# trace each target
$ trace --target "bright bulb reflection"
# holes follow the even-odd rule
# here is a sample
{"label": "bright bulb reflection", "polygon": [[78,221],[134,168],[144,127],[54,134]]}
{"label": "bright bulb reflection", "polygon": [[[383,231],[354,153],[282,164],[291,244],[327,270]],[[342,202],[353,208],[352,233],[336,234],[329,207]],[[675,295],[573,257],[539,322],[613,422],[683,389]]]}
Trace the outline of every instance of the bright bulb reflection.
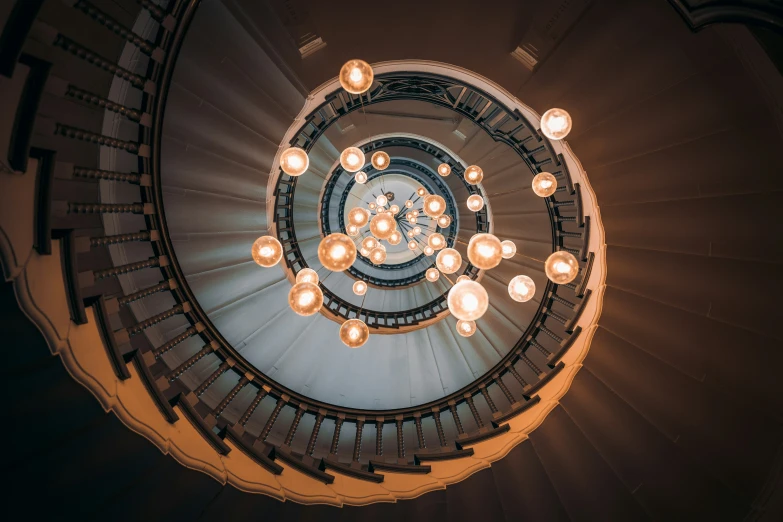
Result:
{"label": "bright bulb reflection", "polygon": [[353,94],[360,94],[368,90],[372,84],[374,75],[372,68],[367,62],[357,59],[353,59],[345,63],[340,70],[338,78],[341,85],[345,90]]}
{"label": "bright bulb reflection", "polygon": [[423,207],[425,214],[433,218],[437,218],[445,212],[446,208],[446,203],[444,198],[440,196],[436,195],[429,195],[424,198],[423,203]]}
{"label": "bright bulb reflection", "polygon": [[534,177],[531,184],[533,192],[540,197],[547,197],[553,195],[557,188],[557,180],[555,176],[548,172],[541,172]]}
{"label": "bright bulb reflection", "polygon": [[460,267],[462,262],[462,258],[459,252],[452,248],[446,248],[439,252],[436,259],[436,265],[441,272],[445,274],[451,274],[456,272]]}
{"label": "bright bulb reflection", "polygon": [[382,151],[378,151],[373,154],[371,158],[371,162],[374,167],[378,170],[384,170],[389,166],[390,162],[390,158],[388,154]]}
{"label": "bright bulb reflection", "polygon": [[342,342],[347,346],[351,348],[358,348],[365,344],[369,337],[369,330],[366,324],[359,319],[349,319],[342,324],[339,331],[339,335]]}
{"label": "bright bulb reflection", "polygon": [[368,177],[366,173],[362,171],[360,171],[356,173],[355,178],[356,183],[363,184],[367,182]]}
{"label": "bright bulb reflection", "polygon": [[[408,248],[411,250],[415,250],[419,247],[418,246],[416,241],[410,241],[408,244]],[[411,238],[412,236],[412,235],[410,236]],[[410,235],[410,233],[408,234]]]}
{"label": "bright bulb reflection", "polygon": [[323,266],[332,271],[344,271],[352,265],[356,258],[357,251],[354,242],[349,236],[338,233],[333,233],[323,238],[320,243],[318,249],[318,256]]}
{"label": "bright bulb reflection", "polygon": [[428,246],[427,245],[424,249],[424,254],[428,256],[431,256],[435,251],[432,247]]}
{"label": "bright bulb reflection", "polygon": [[413,206],[413,201],[409,200],[406,200],[405,205],[406,208],[412,208]]}
{"label": "bright bulb reflection", "polygon": [[280,157],[280,168],[287,174],[294,177],[302,175],[309,168],[309,158],[307,154],[303,149],[296,147],[292,147],[283,151]]}
{"label": "bright bulb reflection", "polygon": [[525,275],[517,275],[509,282],[508,289],[508,293],[512,299],[518,302],[527,302],[534,296],[535,290],[535,283],[531,278]]}
{"label": "bright bulb reflection", "polygon": [[306,282],[311,283],[317,284],[319,281],[319,277],[316,271],[310,268],[305,268],[296,273],[296,283]]}
{"label": "bright bulb reflection", "polygon": [[567,284],[574,280],[578,274],[579,268],[577,259],[570,253],[566,251],[558,251],[551,254],[545,262],[545,272],[548,278],[555,284]]}
{"label": "bright bulb reflection", "polygon": [[379,206],[385,206],[388,202],[388,198],[384,195],[382,194],[376,197],[376,204]]}
{"label": "bright bulb reflection", "polygon": [[457,278],[456,282],[467,281],[471,280],[469,276],[465,275],[462,275]]}
{"label": "bright bulb reflection", "polygon": [[382,264],[386,260],[387,254],[384,248],[380,246],[374,248],[370,253],[369,258],[373,264],[378,265]]}
{"label": "bright bulb reflection", "polygon": [[391,235],[396,229],[396,222],[392,214],[388,213],[381,213],[374,216],[370,222],[370,232],[377,238],[383,240],[388,240]]}
{"label": "bright bulb reflection", "polygon": [[365,238],[364,238],[361,243],[362,248],[364,248],[370,250],[374,249],[378,246],[378,242],[374,237],[370,236],[369,236]]}
{"label": "bright bulb reflection", "polygon": [[517,249],[515,243],[509,240],[505,240],[501,242],[502,254],[503,259],[509,259],[513,257],[516,253]]}
{"label": "bright bulb reflection", "polygon": [[359,207],[355,207],[349,211],[348,216],[348,222],[360,228],[364,227],[368,223],[369,219],[369,213],[364,209]]}
{"label": "bright bulb reflection", "polygon": [[291,289],[288,296],[289,305],[293,311],[299,315],[308,316],[316,314],[323,304],[323,294],[320,288],[317,284],[308,282],[295,283]]}
{"label": "bright bulb reflection", "polygon": [[435,250],[439,250],[445,247],[446,245],[445,237],[439,233],[432,233],[428,238],[428,245]]}
{"label": "bright bulb reflection", "polygon": [[425,275],[427,280],[431,282],[434,282],[438,280],[440,276],[440,272],[435,268],[430,268],[426,271]]}
{"label": "bright bulb reflection", "polygon": [[491,234],[485,233],[475,234],[470,240],[467,249],[467,254],[471,263],[480,269],[491,269],[497,266],[502,259],[502,247],[501,243],[497,237]]}
{"label": "bright bulb reflection", "polygon": [[390,236],[387,241],[392,245],[398,245],[402,240],[402,235],[399,231],[395,230]]}
{"label": "bright bulb reflection", "polygon": [[439,227],[442,228],[446,228],[450,226],[451,222],[451,217],[447,215],[442,215],[438,218],[437,222]]}
{"label": "bright bulb reflection", "polygon": [[448,297],[448,307],[452,314],[458,319],[469,321],[473,321],[483,316],[488,307],[489,299],[486,290],[479,283],[469,280],[456,283],[449,292]]}
{"label": "bright bulb reflection", "polygon": [[427,190],[422,187],[421,187],[417,189],[417,193],[419,196],[423,196],[427,194]]}
{"label": "bright bulb reflection", "polygon": [[476,329],[476,325],[475,321],[470,321],[458,320],[456,327],[458,334],[464,337],[470,337],[475,333]]}
{"label": "bright bulb reflection", "polygon": [[358,235],[360,231],[359,227],[353,224],[349,224],[346,228],[346,232],[349,236],[354,237]]}
{"label": "bright bulb reflection", "polygon": [[483,170],[476,165],[471,165],[465,170],[464,177],[465,181],[472,185],[476,185],[483,180]]}
{"label": "bright bulb reflection", "polygon": [[484,199],[479,195],[475,194],[470,196],[467,200],[467,205],[468,209],[474,212],[478,212],[480,210],[484,207]]}
{"label": "bright bulb reflection", "polygon": [[368,288],[367,284],[363,281],[356,281],[353,285],[352,289],[355,294],[360,296],[365,294],[366,293]]}
{"label": "bright bulb reflection", "polygon": [[352,173],[359,171],[365,162],[365,157],[363,152],[359,148],[353,147],[348,147],[340,154],[340,164],[345,170]]}
{"label": "bright bulb reflection", "polygon": [[550,139],[555,140],[559,140],[565,138],[572,128],[572,121],[568,112],[562,109],[554,108],[547,111],[542,115],[541,122],[541,130],[544,135]]}
{"label": "bright bulb reflection", "polygon": [[438,170],[438,174],[443,177],[444,177],[448,176],[451,172],[451,168],[448,164],[444,163],[439,165]]}
{"label": "bright bulb reflection", "polygon": [[282,246],[278,240],[271,236],[262,236],[255,241],[251,248],[252,259],[259,265],[263,267],[270,267],[276,265],[282,257]]}

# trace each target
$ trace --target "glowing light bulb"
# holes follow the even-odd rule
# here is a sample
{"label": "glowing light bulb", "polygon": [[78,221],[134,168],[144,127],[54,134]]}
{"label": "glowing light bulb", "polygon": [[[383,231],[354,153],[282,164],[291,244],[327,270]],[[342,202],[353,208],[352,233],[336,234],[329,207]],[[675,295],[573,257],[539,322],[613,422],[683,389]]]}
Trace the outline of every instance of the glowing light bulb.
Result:
{"label": "glowing light bulb", "polygon": [[545,262],[545,272],[548,278],[555,284],[565,284],[569,283],[575,279],[579,271],[578,261],[572,254],[566,251],[558,251],[551,254]]}
{"label": "glowing light bulb", "polygon": [[353,224],[348,224],[346,227],[346,232],[348,236],[354,237],[358,235],[360,231],[359,227]]}
{"label": "glowing light bulb", "polygon": [[568,112],[562,109],[554,108],[547,111],[542,115],[541,122],[541,130],[544,135],[550,139],[555,140],[560,140],[566,137],[572,128],[572,119]]}
{"label": "glowing light bulb", "polygon": [[450,289],[448,296],[448,307],[451,313],[458,319],[466,321],[473,321],[482,317],[488,308],[489,300],[486,290],[479,283],[469,280],[458,282]]}
{"label": "glowing light bulb", "polygon": [[253,243],[251,250],[253,260],[259,265],[263,267],[270,267],[276,265],[282,257],[283,251],[282,246],[278,240],[271,236],[262,236]]}
{"label": "glowing light bulb", "polygon": [[438,280],[440,276],[440,272],[435,268],[430,268],[426,271],[425,275],[426,279],[431,282],[434,282]]}
{"label": "glowing light bulb", "polygon": [[445,238],[442,234],[438,233],[432,233],[428,238],[428,245],[435,250],[440,250],[446,246],[446,242]]}
{"label": "glowing light bulb", "polygon": [[303,149],[296,147],[292,147],[283,151],[280,157],[280,166],[284,173],[294,177],[299,176],[306,172],[309,166],[309,158],[307,154]]}
{"label": "glowing light bulb", "polygon": [[400,208],[397,204],[393,205],[389,208],[390,213],[391,213],[395,215],[399,213],[400,209]]}
{"label": "glowing light bulb", "polygon": [[[418,245],[416,241],[410,241],[408,244],[408,248],[415,251],[418,247]],[[413,237],[412,234],[411,236],[409,231],[409,237]]]}
{"label": "glowing light bulb", "polygon": [[398,245],[402,240],[402,234],[397,230],[395,230],[390,236],[387,241],[392,245]]}
{"label": "glowing light bulb", "polygon": [[361,243],[362,248],[364,248],[370,250],[374,249],[378,246],[378,242],[374,237],[370,236],[369,236],[365,238],[364,238]]}
{"label": "glowing light bulb", "polygon": [[296,273],[296,283],[306,282],[316,284],[319,282],[319,277],[316,271],[310,268],[305,268]]}
{"label": "glowing light bulb", "polygon": [[364,209],[359,207],[355,207],[349,211],[347,218],[349,224],[352,224],[359,228],[363,227],[368,224],[369,218],[369,213]]}
{"label": "glowing light bulb", "polygon": [[356,281],[353,285],[352,290],[353,288],[353,292],[357,295],[363,295],[367,292],[368,286],[364,281]]}
{"label": "glowing light bulb", "polygon": [[419,235],[421,232],[421,227],[417,226],[413,228],[413,231],[414,235]]}
{"label": "glowing light bulb", "polygon": [[421,187],[417,189],[417,194],[420,196],[424,196],[428,193],[427,192],[423,187]]}
{"label": "glowing light bulb", "polygon": [[468,209],[474,212],[478,212],[480,210],[484,207],[484,199],[479,195],[475,194],[470,196],[467,200],[467,205]]}
{"label": "glowing light bulb", "polygon": [[417,210],[413,210],[411,213],[413,217],[418,217],[419,215],[419,211]]}
{"label": "glowing light bulb", "polygon": [[541,197],[547,197],[553,195],[557,188],[557,180],[555,176],[548,172],[542,172],[535,176],[532,181],[532,189],[535,194]]}
{"label": "glowing light bulb", "polygon": [[444,163],[443,163],[439,165],[438,170],[438,174],[443,177],[444,177],[448,176],[451,172],[451,168],[448,164]]}
{"label": "glowing light bulb", "polygon": [[387,254],[384,248],[378,246],[371,251],[369,257],[370,260],[373,264],[378,265],[382,264],[386,260]]}
{"label": "glowing light bulb", "polygon": [[476,331],[476,325],[475,321],[469,321],[459,320],[457,322],[456,329],[458,334],[464,337],[469,337],[473,335]]}
{"label": "glowing light bulb", "polygon": [[370,250],[363,247],[362,247],[359,252],[364,258],[369,257],[370,251]]}
{"label": "glowing light bulb", "polygon": [[340,327],[339,334],[341,341],[350,348],[358,348],[365,344],[369,337],[369,330],[366,324],[359,319],[347,319]]}
{"label": "glowing light bulb", "polygon": [[323,266],[332,271],[343,271],[350,267],[354,262],[356,258],[357,250],[353,241],[349,236],[339,233],[332,233],[322,239],[318,248],[318,257]]}
{"label": "glowing light bulb", "polygon": [[406,208],[412,208],[413,204],[413,201],[409,200],[406,200],[405,205]]}
{"label": "glowing light bulb", "polygon": [[370,223],[370,232],[377,238],[383,240],[388,240],[389,238],[396,229],[396,221],[391,213],[380,213],[373,217]]}
{"label": "glowing light bulb", "polygon": [[440,228],[447,228],[450,226],[451,222],[452,221],[450,216],[443,214],[445,215],[441,215],[437,220],[437,223]]}
{"label": "glowing light bulb", "polygon": [[348,92],[354,94],[360,94],[368,90],[371,86],[373,82],[374,74],[371,66],[363,60],[353,59],[345,63],[340,70],[338,78],[341,85]]}
{"label": "glowing light bulb", "polygon": [[535,283],[531,278],[525,275],[517,275],[509,282],[508,289],[508,293],[512,299],[518,302],[527,302],[534,296],[535,290]]}
{"label": "glowing light bulb", "polygon": [[468,276],[466,275],[462,275],[457,278],[456,282],[467,281],[471,280],[472,279]]}
{"label": "glowing light bulb", "polygon": [[429,195],[424,198],[423,203],[423,208],[426,215],[433,218],[437,218],[445,212],[446,208],[446,203],[444,198],[440,196],[436,195]]}
{"label": "glowing light bulb", "polygon": [[408,219],[408,220],[410,224],[416,224],[417,222],[417,218],[412,216]]}
{"label": "glowing light bulb", "polygon": [[509,240],[505,240],[501,242],[502,254],[502,259],[509,259],[513,257],[516,253],[517,249],[515,243]]}
{"label": "glowing light bulb", "polygon": [[502,246],[500,241],[495,235],[485,233],[475,234],[470,240],[467,249],[467,254],[470,261],[474,266],[484,270],[491,269],[497,266],[502,259]]}
{"label": "glowing light bulb", "polygon": [[480,183],[483,179],[483,170],[479,167],[475,165],[471,165],[465,170],[464,177],[465,181],[471,185],[476,185]]}
{"label": "glowing light bulb", "polygon": [[353,147],[348,147],[340,154],[340,164],[347,172],[356,172],[361,169],[365,162],[365,157],[363,152],[359,148]]}
{"label": "glowing light bulb", "polygon": [[366,183],[368,177],[366,173],[362,171],[360,171],[355,174],[355,179],[356,183],[362,184]]}
{"label": "glowing light bulb", "polygon": [[409,230],[407,233],[407,235],[410,239],[411,238],[415,237],[415,232],[414,234],[413,230]]}
{"label": "glowing light bulb", "polygon": [[376,213],[381,214],[379,213],[384,213],[386,211],[385,207],[382,206],[378,206],[376,209]]}
{"label": "glowing light bulb", "polygon": [[427,256],[431,256],[435,251],[432,247],[428,246],[427,245],[424,249],[424,254]]}
{"label": "glowing light bulb", "polygon": [[382,151],[378,151],[373,154],[371,158],[371,162],[374,167],[378,170],[384,170],[389,166],[390,162],[390,158],[388,154]]}
{"label": "glowing light bulb", "polygon": [[445,274],[451,274],[456,272],[460,267],[462,263],[462,258],[459,252],[452,248],[446,248],[439,252],[436,258],[436,265],[441,272]]}
{"label": "glowing light bulb", "polygon": [[376,197],[376,204],[379,206],[385,206],[388,202],[388,198],[384,195],[382,194]]}
{"label": "glowing light bulb", "polygon": [[323,294],[320,288],[317,284],[306,282],[295,283],[289,292],[288,299],[290,308],[299,315],[305,316],[309,316],[318,312],[323,303]]}

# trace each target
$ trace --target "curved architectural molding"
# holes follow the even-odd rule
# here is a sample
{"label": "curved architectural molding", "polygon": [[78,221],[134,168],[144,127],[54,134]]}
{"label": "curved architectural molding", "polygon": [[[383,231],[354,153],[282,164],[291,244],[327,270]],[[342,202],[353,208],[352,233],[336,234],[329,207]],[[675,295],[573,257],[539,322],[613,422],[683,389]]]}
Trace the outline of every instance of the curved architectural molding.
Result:
{"label": "curved architectural molding", "polygon": [[777,3],[763,0],[668,0],[692,30],[697,31],[709,25],[719,23],[736,23],[766,26],[779,32],[783,32],[783,7]]}

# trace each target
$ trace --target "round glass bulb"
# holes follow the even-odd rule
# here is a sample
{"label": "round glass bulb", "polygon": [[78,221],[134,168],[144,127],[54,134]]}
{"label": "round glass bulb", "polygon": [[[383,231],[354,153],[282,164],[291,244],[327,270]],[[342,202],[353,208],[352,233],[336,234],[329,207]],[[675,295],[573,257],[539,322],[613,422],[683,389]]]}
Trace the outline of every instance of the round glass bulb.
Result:
{"label": "round glass bulb", "polygon": [[339,334],[341,341],[350,348],[358,348],[365,344],[369,337],[369,330],[366,324],[359,319],[347,319],[340,327]]}
{"label": "round glass bulb", "polygon": [[473,335],[476,331],[476,325],[475,321],[469,321],[459,320],[456,325],[456,329],[458,334],[464,337],[469,337]]}
{"label": "round glass bulb", "polygon": [[283,252],[282,246],[278,240],[271,236],[262,236],[253,243],[251,250],[253,260],[259,265],[263,267],[270,267],[275,265],[281,260]]}
{"label": "round glass bulb", "polygon": [[386,259],[387,255],[386,250],[379,246],[370,251],[369,259],[373,264],[378,265],[382,264]]}
{"label": "round glass bulb", "polygon": [[365,155],[359,148],[353,147],[348,147],[340,154],[340,164],[345,170],[352,173],[360,170],[365,163]]}
{"label": "round glass bulb", "polygon": [[400,207],[399,206],[395,204],[396,205],[392,205],[389,209],[390,212],[395,215],[399,213],[400,209]]}
{"label": "round glass bulb", "polygon": [[496,267],[502,259],[502,246],[500,241],[495,235],[485,233],[475,234],[470,240],[467,249],[467,254],[470,261],[476,268],[487,270]]}
{"label": "round glass bulb", "polygon": [[[415,251],[418,247],[417,242],[415,241],[410,241],[408,244],[408,248],[411,250]],[[412,235],[411,236],[409,231],[410,238]]]}
{"label": "round glass bulb", "polygon": [[309,316],[318,312],[323,303],[323,294],[320,288],[317,284],[306,282],[295,283],[289,292],[288,299],[289,305],[292,310],[299,315],[304,316]]}
{"label": "round glass bulb", "polygon": [[378,241],[372,236],[368,236],[363,239],[361,243],[362,248],[366,249],[371,250],[377,247],[378,245]]}
{"label": "round glass bulb", "polygon": [[425,274],[427,280],[431,282],[434,282],[438,280],[440,276],[440,272],[435,268],[433,267],[428,269]]}
{"label": "round glass bulb", "polygon": [[349,211],[348,216],[348,223],[360,228],[364,227],[368,223],[369,219],[369,213],[364,209],[359,207],[355,207]]}
{"label": "round glass bulb", "polygon": [[462,258],[459,252],[452,248],[446,248],[439,252],[436,258],[436,266],[443,274],[454,274],[460,267],[462,262]]}
{"label": "round glass bulb", "polygon": [[353,285],[352,290],[353,288],[353,292],[357,295],[363,295],[367,292],[368,286],[364,281],[356,281]]}
{"label": "round glass bulb", "polygon": [[557,188],[557,180],[555,176],[548,172],[542,172],[535,176],[532,181],[532,189],[535,194],[541,197],[547,197],[553,195]]}
{"label": "round glass bulb", "polygon": [[375,237],[381,240],[388,240],[389,238],[396,229],[396,221],[391,213],[382,213],[374,216],[370,222],[370,231]]}
{"label": "round glass bulb", "polygon": [[318,284],[319,280],[319,277],[316,271],[310,268],[305,268],[296,273],[296,283],[308,282],[309,283]]}
{"label": "round glass bulb", "polygon": [[412,231],[413,231],[414,235],[419,235],[421,232],[421,227],[417,226],[415,227],[414,227]]}
{"label": "round glass bulb", "polygon": [[358,235],[360,231],[359,227],[353,224],[348,224],[346,228],[346,232],[349,236],[354,237]]}
{"label": "round glass bulb", "polygon": [[517,275],[509,282],[508,289],[508,293],[513,300],[519,302],[527,302],[534,296],[535,290],[535,283],[531,278],[525,275]]}
{"label": "round glass bulb", "polygon": [[379,206],[385,206],[388,202],[388,198],[384,195],[382,194],[376,197],[376,204]]}
{"label": "round glass bulb", "polygon": [[371,160],[372,165],[378,170],[385,170],[389,166],[390,162],[390,158],[388,154],[382,151],[377,151],[372,155]]}
{"label": "round glass bulb", "polygon": [[354,262],[356,258],[357,250],[353,241],[349,236],[339,233],[332,233],[322,239],[318,248],[318,257],[323,266],[332,271],[343,271],[350,267]]}
{"label": "round glass bulb", "polygon": [[417,222],[417,218],[412,216],[408,219],[408,220],[410,224],[416,224]]}
{"label": "round glass bulb", "polygon": [[356,183],[363,184],[368,180],[368,177],[366,173],[362,171],[360,171],[355,174],[355,179]]}
{"label": "round glass bulb", "polygon": [[474,194],[470,196],[467,200],[467,205],[468,209],[474,212],[480,211],[484,206],[484,199],[479,195]]}
{"label": "round glass bulb", "polygon": [[566,137],[572,127],[572,120],[568,112],[562,109],[554,108],[547,111],[542,115],[541,122],[541,130],[544,135],[550,139],[555,140],[560,140]]}
{"label": "round glass bulb", "polygon": [[570,253],[566,251],[558,251],[551,254],[545,262],[545,272],[548,278],[555,284],[567,284],[574,280],[578,274],[579,268],[577,259]]}
{"label": "round glass bulb", "polygon": [[423,209],[425,214],[433,218],[437,218],[445,212],[446,208],[446,203],[444,198],[438,195],[429,195],[424,198],[423,203]]}
{"label": "round glass bulb", "polygon": [[380,214],[386,211],[385,207],[381,206],[378,206],[376,209],[376,213]]}
{"label": "round glass bulb", "polygon": [[431,256],[435,251],[432,247],[428,246],[427,245],[424,249],[424,254],[428,256]]}
{"label": "round glass bulb", "polygon": [[342,87],[351,94],[359,94],[363,93],[369,89],[373,82],[374,74],[372,68],[367,62],[357,59],[352,59],[345,63],[341,68],[339,74],[339,81]]}
{"label": "round glass bulb", "polygon": [[448,164],[444,163],[443,163],[439,165],[438,170],[438,174],[443,177],[444,177],[448,176],[451,172],[451,168]]}
{"label": "round glass bulb", "polygon": [[402,240],[402,234],[397,230],[396,230],[389,236],[388,241],[391,245],[398,245]]}
{"label": "round glass bulb", "polygon": [[362,256],[366,258],[369,256],[370,252],[370,250],[363,247],[359,250],[359,252]]}
{"label": "round glass bulb", "polygon": [[516,253],[517,249],[515,243],[509,240],[505,240],[501,242],[502,254],[502,259],[509,259],[513,257]]}
{"label": "round glass bulb", "polygon": [[481,318],[488,308],[489,300],[488,294],[482,285],[473,280],[457,282],[448,293],[448,307],[452,314],[458,319],[468,321],[472,321]]}
{"label": "round glass bulb", "polygon": [[457,278],[456,282],[467,281],[471,280],[469,276],[465,275],[462,275]]}
{"label": "round glass bulb", "polygon": [[480,183],[483,179],[483,170],[479,166],[475,165],[471,165],[466,169],[464,174],[464,178],[466,182],[472,185],[476,185]]}
{"label": "round glass bulb", "polygon": [[451,222],[452,221],[450,216],[443,214],[445,215],[441,215],[437,220],[437,223],[440,228],[446,228],[450,226]]}
{"label": "round glass bulb", "polygon": [[307,154],[303,149],[296,147],[292,147],[283,151],[280,157],[280,166],[284,173],[294,177],[299,176],[306,172],[309,166],[309,158]]}
{"label": "round glass bulb", "polygon": [[412,238],[416,235],[415,234],[413,230],[411,230],[407,232],[407,236],[410,238]]}
{"label": "round glass bulb", "polygon": [[368,208],[371,210],[373,210],[377,208],[377,204],[375,202],[371,202],[368,204]]}
{"label": "round glass bulb", "polygon": [[440,250],[446,246],[446,242],[445,238],[442,234],[438,233],[432,233],[428,238],[428,245],[436,250]]}
{"label": "round glass bulb", "polygon": [[427,190],[422,187],[421,187],[417,189],[417,193],[419,196],[423,196],[427,194]]}
{"label": "round glass bulb", "polygon": [[418,217],[419,215],[419,211],[417,210],[413,210],[411,213],[413,217]]}
{"label": "round glass bulb", "polygon": [[406,208],[412,208],[413,206],[413,201],[409,200],[406,200],[405,205]]}

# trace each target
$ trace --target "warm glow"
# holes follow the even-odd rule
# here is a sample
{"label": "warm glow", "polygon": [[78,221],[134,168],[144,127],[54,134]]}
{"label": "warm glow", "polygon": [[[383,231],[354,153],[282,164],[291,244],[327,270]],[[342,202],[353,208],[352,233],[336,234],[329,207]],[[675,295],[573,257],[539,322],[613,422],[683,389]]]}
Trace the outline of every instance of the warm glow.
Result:
{"label": "warm glow", "polygon": [[368,208],[371,210],[373,210],[377,208],[377,204],[375,202],[371,202],[368,204]]}
{"label": "warm glow", "polygon": [[445,215],[441,215],[437,220],[437,223],[440,228],[446,228],[450,226],[451,222],[451,217],[447,215],[443,214]]}
{"label": "warm glow", "polygon": [[446,242],[445,238],[442,234],[438,233],[432,233],[428,238],[428,245],[435,250],[440,250],[446,246]]}
{"label": "warm glow", "polygon": [[476,185],[483,180],[483,170],[479,167],[475,165],[471,165],[465,170],[464,177],[465,181],[472,185]]}
{"label": "warm glow", "polygon": [[417,226],[415,227],[414,227],[412,231],[413,231],[414,235],[418,235],[420,234],[422,229],[418,226]]}
{"label": "warm glow", "polygon": [[316,271],[310,268],[305,268],[296,273],[296,283],[306,282],[311,283],[317,284],[319,281],[319,277]]}
{"label": "warm glow", "polygon": [[373,154],[371,158],[371,162],[374,167],[378,170],[384,170],[389,166],[390,162],[390,158],[388,154],[382,151],[378,151]]}
{"label": "warm glow", "polygon": [[309,168],[309,158],[307,154],[303,149],[296,147],[292,147],[283,151],[280,157],[280,166],[284,173],[294,177],[302,175]]}
{"label": "warm glow", "polygon": [[363,247],[359,250],[359,253],[364,257],[368,257],[370,252],[370,250]]}
{"label": "warm glow", "polygon": [[368,236],[363,239],[361,243],[362,248],[364,248],[368,250],[371,250],[377,247],[379,243],[378,242],[374,237],[370,236]]}
{"label": "warm glow", "polygon": [[346,228],[346,232],[349,236],[354,237],[358,235],[360,231],[359,227],[353,224],[349,224]]}
{"label": "warm glow", "polygon": [[557,180],[554,175],[548,172],[541,172],[534,177],[532,183],[532,189],[535,194],[541,197],[548,197],[555,193],[557,186]]}
{"label": "warm glow", "polygon": [[468,209],[474,212],[478,212],[480,210],[484,207],[484,199],[479,195],[475,194],[470,196],[467,200],[467,205]]}
{"label": "warm glow", "polygon": [[[408,248],[411,250],[416,250],[418,247],[418,245],[416,241],[414,240],[415,241],[410,241],[408,244]],[[412,237],[412,234],[411,236],[409,231],[409,236]]]}
{"label": "warm glow", "polygon": [[436,265],[441,272],[445,274],[451,274],[456,272],[460,267],[462,262],[462,258],[459,252],[452,248],[446,248],[439,252],[436,258]]}
{"label": "warm glow", "polygon": [[472,279],[468,276],[466,275],[462,275],[457,278],[456,282],[467,281],[471,280]]}
{"label": "warm glow", "polygon": [[340,154],[340,164],[347,172],[356,172],[361,169],[365,162],[365,157],[363,152],[359,148],[353,147],[348,147]]}
{"label": "warm glow", "polygon": [[415,234],[413,230],[411,230],[407,232],[407,236],[410,238],[412,238],[416,235]]}
{"label": "warm glow", "polygon": [[395,230],[390,236],[387,241],[392,245],[398,245],[402,240],[402,234],[397,230]]}
{"label": "warm glow", "polygon": [[497,266],[502,259],[502,245],[498,238],[491,234],[484,233],[474,235],[470,240],[467,249],[468,258],[473,265],[483,270],[491,269]]}
{"label": "warm glow", "polygon": [[370,260],[373,264],[378,265],[382,264],[386,260],[387,254],[384,248],[378,246],[371,251],[369,257]]}
{"label": "warm glow", "polygon": [[419,187],[421,188],[417,189],[417,193],[419,196],[423,196],[427,194],[427,192],[423,187]]}
{"label": "warm glow", "polygon": [[505,240],[501,242],[502,254],[503,259],[509,259],[513,257],[516,253],[517,249],[515,243],[509,240]]}
{"label": "warm glow", "polygon": [[368,288],[367,284],[363,281],[356,281],[353,285],[352,289],[355,294],[360,296],[365,294],[366,293]]}
{"label": "warm glow", "polygon": [[423,203],[423,209],[425,213],[429,216],[433,218],[437,218],[445,212],[446,208],[446,203],[444,198],[438,195],[429,195],[424,198]]}
{"label": "warm glow", "polygon": [[535,283],[531,278],[525,275],[517,275],[509,282],[508,289],[508,293],[512,299],[518,302],[527,302],[534,296],[535,290]]}
{"label": "warm glow", "polygon": [[443,163],[439,165],[438,170],[438,174],[443,177],[444,177],[448,176],[451,172],[451,168],[448,164],[444,163]]}
{"label": "warm glow", "polygon": [[541,119],[541,132],[550,139],[555,140],[559,140],[565,138],[571,130],[572,125],[572,121],[569,113],[562,109],[554,108],[545,112]]}
{"label": "warm glow", "polygon": [[253,243],[251,250],[253,260],[259,265],[263,267],[270,267],[276,265],[282,257],[283,251],[282,246],[278,240],[271,236],[262,236]]}
{"label": "warm glow", "polygon": [[320,243],[318,249],[318,256],[323,266],[332,271],[343,271],[350,267],[355,261],[357,252],[356,247],[352,240],[349,236],[338,233],[333,233],[323,238]]}
{"label": "warm glow", "polygon": [[399,213],[400,209],[400,207],[399,206],[395,204],[390,207],[389,210],[392,214],[396,215]]}
{"label": "warm glow", "polygon": [[419,215],[419,211],[417,210],[413,210],[411,213],[413,217],[418,217]]}
{"label": "warm glow", "polygon": [[348,222],[360,228],[364,227],[368,223],[370,214],[364,209],[359,207],[355,207],[349,211],[348,216]]}
{"label": "warm glow", "polygon": [[412,208],[413,206],[413,201],[409,200],[406,200],[405,205],[406,208]]}
{"label": "warm glow", "polygon": [[575,279],[579,271],[578,261],[572,254],[566,251],[558,251],[551,254],[545,262],[545,272],[548,278],[555,284],[565,284],[569,283]]}
{"label": "warm glow", "polygon": [[432,247],[428,246],[427,245],[424,249],[424,254],[427,256],[431,256],[435,251]]}
{"label": "warm glow", "polygon": [[459,320],[457,322],[456,329],[459,335],[465,337],[469,337],[473,335],[476,331],[476,325],[475,321],[469,321]]}
{"label": "warm glow", "polygon": [[367,62],[358,59],[348,60],[341,68],[338,77],[341,85],[347,92],[354,94],[359,94],[363,93],[369,89],[373,82],[374,74],[372,68]]}
{"label": "warm glow", "polygon": [[342,342],[347,346],[351,348],[358,348],[365,344],[369,337],[369,330],[365,323],[359,319],[349,319],[342,324],[339,331],[339,335]]}
{"label": "warm glow", "polygon": [[320,288],[317,284],[306,282],[301,282],[294,285],[289,292],[288,299],[290,308],[299,315],[305,316],[309,316],[318,312],[323,303],[323,294]]}
{"label": "warm glow", "polygon": [[366,183],[368,177],[366,173],[362,171],[360,171],[355,174],[355,179],[356,183],[362,184]]}
{"label": "warm glow", "polygon": [[376,213],[380,214],[386,211],[385,207],[381,206],[378,206],[376,209]]}
{"label": "warm glow", "polygon": [[489,301],[488,295],[483,286],[476,282],[468,280],[456,283],[449,292],[448,297],[448,307],[452,314],[458,319],[469,321],[473,321],[483,316],[488,307]]}
{"label": "warm glow", "polygon": [[426,279],[431,282],[434,282],[438,280],[440,276],[440,272],[435,268],[430,268],[426,271],[425,276],[426,274]]}
{"label": "warm glow", "polygon": [[408,219],[408,220],[410,224],[416,224],[417,222],[417,218],[412,216]]}
{"label": "warm glow", "polygon": [[376,197],[376,204],[379,206],[385,206],[388,202],[388,198],[384,195],[382,194]]}
{"label": "warm glow", "polygon": [[377,238],[383,240],[388,240],[391,235],[396,229],[396,221],[391,213],[381,213],[374,216],[370,222],[370,232]]}

